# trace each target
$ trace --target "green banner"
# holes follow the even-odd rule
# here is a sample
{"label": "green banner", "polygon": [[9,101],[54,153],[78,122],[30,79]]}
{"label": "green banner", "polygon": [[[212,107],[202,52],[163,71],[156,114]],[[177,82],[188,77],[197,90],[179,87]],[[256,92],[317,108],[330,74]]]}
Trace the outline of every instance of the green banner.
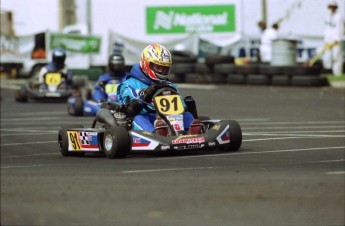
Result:
{"label": "green banner", "polygon": [[89,36],[71,35],[65,34],[51,33],[50,36],[50,48],[53,49],[57,47],[60,47],[72,52],[84,53],[86,54],[95,53],[99,53],[100,51],[101,42],[101,38],[96,36]]}
{"label": "green banner", "polygon": [[236,28],[235,17],[235,5],[205,5],[201,6],[188,6],[166,7],[146,7],[146,30],[148,34],[158,34],[181,33],[190,33],[194,32],[201,33],[224,32],[234,32]]}

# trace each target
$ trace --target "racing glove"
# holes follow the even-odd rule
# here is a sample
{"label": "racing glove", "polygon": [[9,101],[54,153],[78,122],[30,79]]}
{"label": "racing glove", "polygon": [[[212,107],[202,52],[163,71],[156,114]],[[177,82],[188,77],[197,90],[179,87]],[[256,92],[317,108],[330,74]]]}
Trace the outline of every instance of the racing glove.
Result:
{"label": "racing glove", "polygon": [[127,112],[132,116],[134,117],[135,116],[139,114],[139,113],[143,108],[144,107],[142,103],[140,103],[140,101],[136,99],[134,99],[130,101],[128,97],[126,105]]}

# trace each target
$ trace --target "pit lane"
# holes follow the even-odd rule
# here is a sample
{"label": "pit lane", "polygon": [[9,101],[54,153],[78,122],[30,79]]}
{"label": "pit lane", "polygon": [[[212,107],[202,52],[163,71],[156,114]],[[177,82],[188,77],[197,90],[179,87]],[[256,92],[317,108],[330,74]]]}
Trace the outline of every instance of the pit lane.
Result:
{"label": "pit lane", "polygon": [[182,85],[180,89],[184,95],[192,95],[196,100],[199,114],[208,115],[212,118],[235,119],[240,123],[243,133],[243,143],[239,152],[188,152],[188,154],[147,154],[135,153],[124,159],[107,159],[103,156],[63,157],[59,154],[57,142],[57,131],[60,126],[79,123],[87,126],[91,125],[93,117],[74,117],[67,115],[66,103],[41,103],[37,102],[19,103],[14,102],[13,89],[2,80],[1,95],[1,225],[344,225],[345,196],[344,167],[345,134],[344,89],[247,86],[194,86]]}

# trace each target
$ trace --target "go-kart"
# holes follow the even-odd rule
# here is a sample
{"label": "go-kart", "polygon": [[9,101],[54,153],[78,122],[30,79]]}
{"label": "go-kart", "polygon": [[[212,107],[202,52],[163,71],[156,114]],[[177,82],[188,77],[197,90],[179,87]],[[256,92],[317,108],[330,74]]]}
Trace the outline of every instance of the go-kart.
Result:
{"label": "go-kart", "polygon": [[[72,86],[68,84],[63,73],[57,72],[49,72],[44,75],[44,82],[40,84],[33,80],[28,81],[26,84],[22,85],[19,89],[15,90],[15,100],[19,102],[26,102],[30,99],[39,100],[53,100],[51,99],[60,100],[65,100],[75,92],[75,90]],[[76,83],[75,86],[80,86],[80,80],[77,85]]]}
{"label": "go-kart", "polygon": [[[155,112],[157,116],[166,122],[168,127],[169,132],[167,136],[163,136],[157,133],[153,133],[145,131],[132,129],[132,117],[125,112],[129,111],[122,105],[115,103],[105,102],[98,111],[92,124],[91,128],[85,128],[81,125],[74,125],[60,128],[58,135],[58,142],[60,151],[63,156],[70,156],[84,154],[90,152],[96,153],[99,152],[104,153],[109,158],[122,158],[134,151],[152,152],[183,151],[204,149],[206,150],[218,148],[224,151],[238,151],[242,142],[242,132],[239,124],[234,120],[213,120],[206,116],[198,116],[196,109],[195,102],[191,96],[187,96],[184,101],[188,111],[192,113],[194,117],[199,119],[202,126],[201,134],[191,135],[185,132],[183,122],[183,115],[185,108],[182,99],[174,87],[168,86],[157,86],[152,94],[148,99],[152,99],[152,103],[142,101],[145,105],[145,109],[151,112]],[[97,123],[101,125],[96,129]]]}
{"label": "go-kart", "polygon": [[[67,111],[69,115],[76,116],[95,116],[97,112],[100,108],[102,104],[101,102],[98,102],[93,99],[91,95],[92,91],[89,87],[84,87],[84,88],[79,91],[81,92],[76,93],[67,99]],[[117,89],[118,85],[119,85],[117,81],[116,82],[114,81],[115,82],[110,82],[105,85],[105,93],[107,94],[109,103],[110,102],[116,102],[118,101],[117,96]]]}

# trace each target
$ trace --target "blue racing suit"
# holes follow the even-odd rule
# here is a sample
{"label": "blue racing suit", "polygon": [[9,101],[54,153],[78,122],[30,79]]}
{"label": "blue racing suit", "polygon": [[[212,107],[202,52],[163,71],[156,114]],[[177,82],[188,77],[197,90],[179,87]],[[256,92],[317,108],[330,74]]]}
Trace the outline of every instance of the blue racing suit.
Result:
{"label": "blue racing suit", "polygon": [[[130,72],[126,77],[122,84],[118,87],[118,94],[119,102],[125,105],[128,104],[127,99],[130,101],[140,98],[139,93],[141,91],[156,83],[147,77],[140,68],[139,64],[135,64],[132,68]],[[134,116],[133,123],[133,130],[142,130],[150,132],[154,132],[154,122],[156,118],[156,114],[147,112],[144,108],[138,114]],[[190,112],[185,111],[184,116],[184,124],[185,130],[189,130],[190,125],[194,118]],[[169,80],[165,83],[172,86],[177,89],[176,85],[172,84]],[[182,103],[186,106],[184,102]]]}
{"label": "blue racing suit", "polygon": [[[113,95],[109,96],[108,95],[106,88],[106,85],[109,84],[120,84],[124,78],[125,77],[125,73],[123,76],[119,76],[118,78],[113,77],[111,74],[107,73],[102,75],[101,75],[97,81],[94,87],[94,92],[92,93],[93,99],[94,101],[99,102],[110,101],[114,102],[118,102],[118,100],[117,95]],[[116,90],[114,90],[111,92],[116,92]]]}

